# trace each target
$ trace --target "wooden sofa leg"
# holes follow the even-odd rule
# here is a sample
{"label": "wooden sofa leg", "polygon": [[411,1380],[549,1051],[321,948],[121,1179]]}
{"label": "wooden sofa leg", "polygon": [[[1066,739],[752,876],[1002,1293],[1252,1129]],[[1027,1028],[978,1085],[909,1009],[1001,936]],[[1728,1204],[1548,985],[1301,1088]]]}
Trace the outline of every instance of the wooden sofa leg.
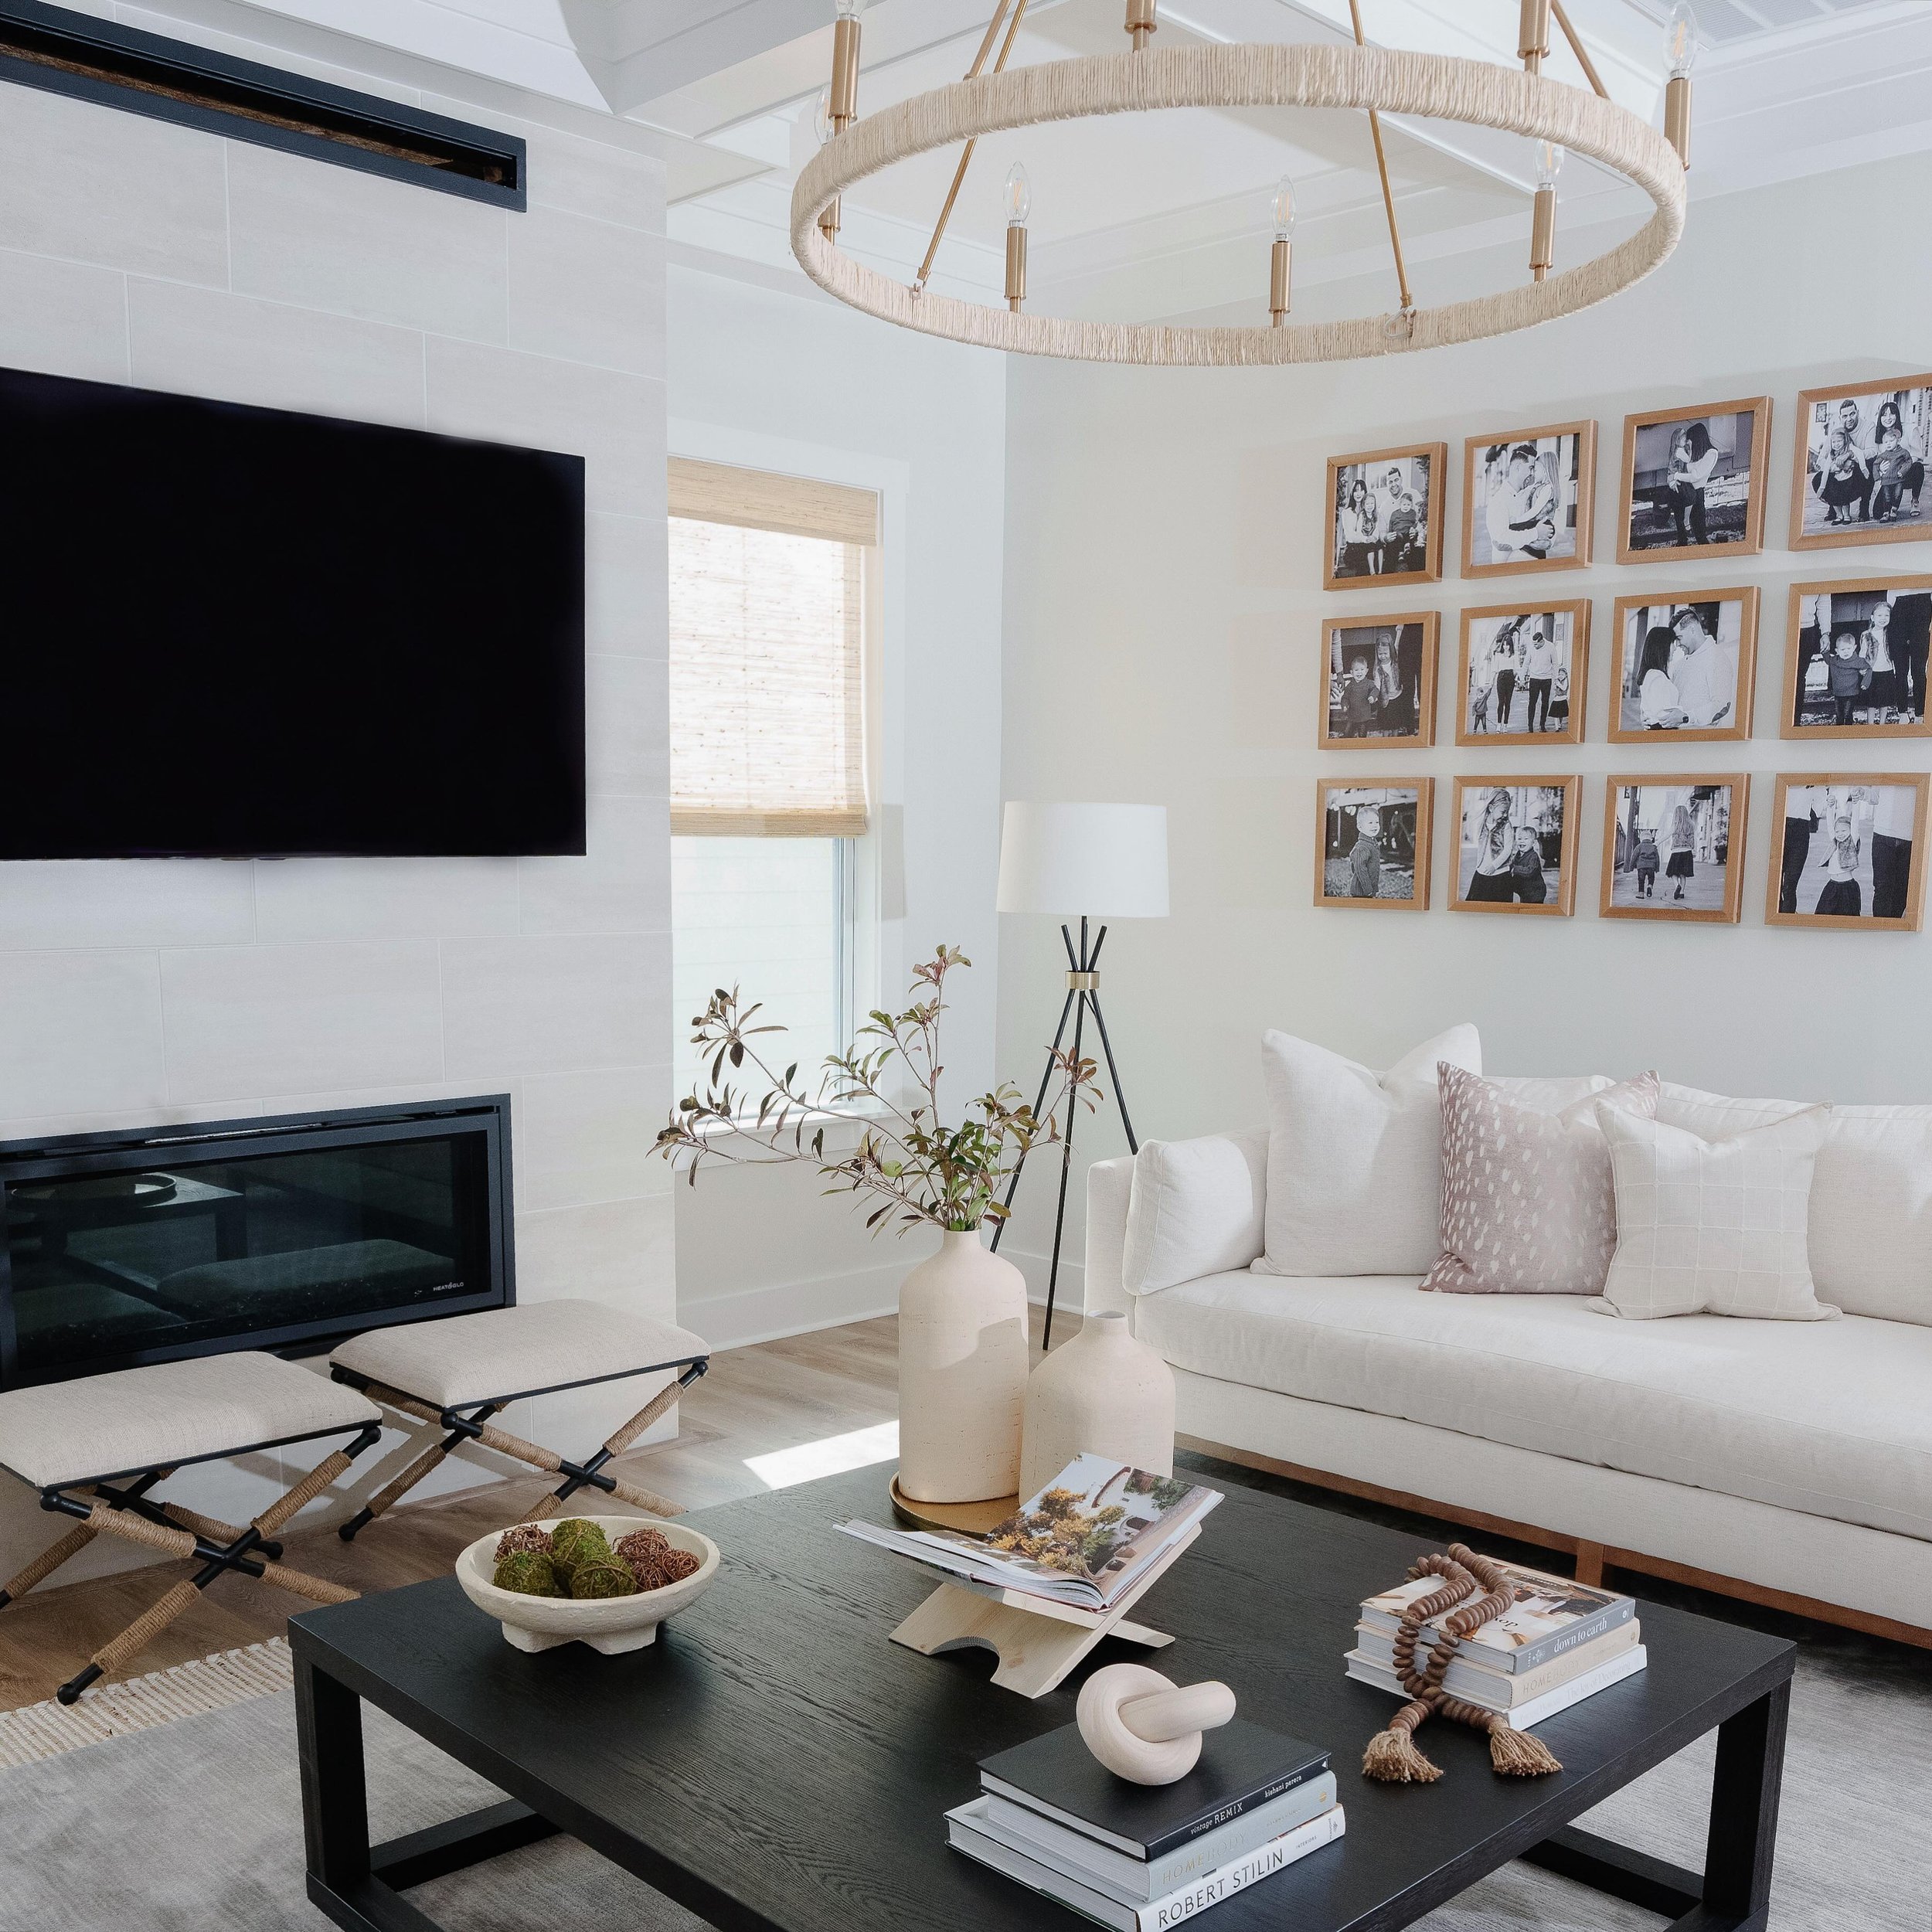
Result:
{"label": "wooden sofa leg", "polygon": [[1575,1564],[1575,1580],[1579,1584],[1592,1588],[1602,1587],[1604,1561],[1604,1546],[1598,1543],[1580,1540],[1577,1543]]}

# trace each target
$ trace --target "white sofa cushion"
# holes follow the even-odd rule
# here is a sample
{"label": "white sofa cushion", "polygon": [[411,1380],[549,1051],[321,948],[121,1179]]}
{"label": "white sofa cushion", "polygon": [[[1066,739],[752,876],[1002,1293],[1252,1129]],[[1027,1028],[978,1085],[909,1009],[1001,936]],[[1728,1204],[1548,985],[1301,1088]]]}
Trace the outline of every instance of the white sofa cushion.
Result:
{"label": "white sofa cushion", "polygon": [[261,1352],[238,1352],[105,1373],[0,1393],[0,1464],[42,1488],[214,1458],[314,1435],[355,1430],[382,1420],[380,1411],[362,1394],[295,1364]]}
{"label": "white sofa cushion", "polygon": [[1251,1264],[1258,1273],[1294,1277],[1421,1273],[1430,1266],[1440,1250],[1440,1118],[1436,1068],[1444,1062],[1480,1073],[1480,1042],[1475,1026],[1463,1024],[1418,1046],[1383,1074],[1308,1042],[1273,1030],[1263,1036],[1263,1069],[1269,1112],[1264,1253]]}
{"label": "white sofa cushion", "polygon": [[1808,1209],[1816,1158],[1824,1141],[1828,1110],[1814,1107],[1717,1141],[1619,1110],[1600,1100],[1594,1103],[1599,1125],[1608,1141],[1615,1180],[1617,1244],[1597,1311],[1629,1318],[1650,1319],[1709,1312],[1737,1318],[1809,1321],[1833,1318],[1839,1310],[1817,1299],[1808,1256]]}
{"label": "white sofa cushion", "polygon": [[1123,1285],[1131,1294],[1148,1294],[1204,1274],[1247,1267],[1264,1251],[1267,1131],[1258,1128],[1238,1133],[1142,1144],[1135,1158],[1122,1267]]}
{"label": "white sofa cushion", "polygon": [[[1932,1326],[1932,1105],[1835,1104],[1814,1172],[1808,1237],[1810,1266],[1818,1293],[1849,1314]],[[1666,1082],[1659,1102],[1658,1119],[1713,1139],[1801,1111],[1810,1103],[1771,1099],[1733,1099]]]}
{"label": "white sofa cushion", "polygon": [[[1607,1322],[1579,1298],[1549,1296],[1449,1298],[1417,1294],[1416,1277],[1274,1280],[1232,1271],[1176,1287],[1137,1304],[1135,1330],[1178,1369],[1333,1405],[1406,1419],[1544,1454],[1719,1492],[1797,1511],[1932,1541],[1932,1329],[1852,1318],[1827,1325],[1740,1321],[1699,1315],[1666,1322]],[[1514,1514],[1536,1521],[1538,1498],[1526,1492]],[[1412,1487],[1428,1494],[1428,1471],[1417,1468]]]}

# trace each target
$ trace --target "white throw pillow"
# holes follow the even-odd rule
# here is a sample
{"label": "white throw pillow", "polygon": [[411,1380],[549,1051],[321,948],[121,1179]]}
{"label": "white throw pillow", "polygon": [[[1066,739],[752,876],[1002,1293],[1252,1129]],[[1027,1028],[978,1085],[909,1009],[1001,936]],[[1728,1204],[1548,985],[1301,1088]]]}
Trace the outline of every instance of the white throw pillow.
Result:
{"label": "white throw pillow", "polygon": [[1480,1040],[1475,1027],[1464,1023],[1422,1043],[1383,1074],[1297,1037],[1271,1030],[1263,1037],[1263,1066],[1269,1115],[1264,1254],[1251,1264],[1255,1272],[1302,1277],[1425,1274],[1440,1253],[1440,1111],[1436,1074],[1439,1062],[1480,1073]]}
{"label": "white throw pillow", "polygon": [[1598,1102],[1596,1118],[1611,1148],[1619,1240],[1601,1299],[1589,1304],[1603,1312],[1642,1320],[1701,1312],[1758,1318],[1818,1320],[1840,1312],[1817,1301],[1808,1256],[1808,1204],[1817,1155],[1824,1141],[1829,1109],[1817,1107],[1713,1141],[1659,1120],[1643,1119]]}
{"label": "white throw pillow", "polygon": [[[1810,1203],[1808,1257],[1817,1290],[1850,1315],[1932,1325],[1932,1106],[1834,1106],[1816,1165]],[[1803,1111],[1809,1103],[1767,1099],[1734,1099],[1666,1083],[1658,1105],[1658,1119],[1715,1139]]]}
{"label": "white throw pillow", "polygon": [[1613,1087],[1619,1083],[1608,1075],[1548,1077],[1486,1075],[1483,1077],[1516,1104],[1546,1114],[1557,1114]]}
{"label": "white throw pillow", "polygon": [[1133,1295],[1149,1294],[1206,1275],[1247,1268],[1263,1252],[1267,1139],[1266,1128],[1142,1145],[1135,1159],[1122,1264],[1122,1284]]}

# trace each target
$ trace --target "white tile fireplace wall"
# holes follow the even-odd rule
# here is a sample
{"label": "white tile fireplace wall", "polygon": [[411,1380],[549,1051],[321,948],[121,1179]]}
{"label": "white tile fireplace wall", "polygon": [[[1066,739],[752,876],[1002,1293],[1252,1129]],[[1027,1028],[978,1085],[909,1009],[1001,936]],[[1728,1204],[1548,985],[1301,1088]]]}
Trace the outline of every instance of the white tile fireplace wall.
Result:
{"label": "white tile fireplace wall", "polygon": [[[588,1294],[668,1318],[676,1308],[669,1175],[648,1151],[670,1097],[665,612],[663,170],[641,130],[553,107],[542,126],[423,92],[423,105],[519,132],[531,143],[531,207],[519,215],[37,91],[0,85],[0,362],[57,373],[579,452],[588,460],[590,854],[588,859],[0,865],[0,1138],[501,1090],[513,1096],[519,1295]],[[511,1427],[565,1446],[591,1441],[638,1399],[633,1388],[546,1402]],[[175,1488],[216,1514],[243,1517],[260,1508],[281,1473],[270,1456],[248,1471],[206,1470]],[[0,1478],[0,1576],[48,1541],[50,1523],[20,1485]],[[363,1462],[359,1488],[398,1463],[400,1437]],[[447,1468],[447,1488],[481,1480],[474,1464]],[[100,565],[113,568],[113,531],[101,530]],[[117,1548],[97,1568],[137,1560]]]}

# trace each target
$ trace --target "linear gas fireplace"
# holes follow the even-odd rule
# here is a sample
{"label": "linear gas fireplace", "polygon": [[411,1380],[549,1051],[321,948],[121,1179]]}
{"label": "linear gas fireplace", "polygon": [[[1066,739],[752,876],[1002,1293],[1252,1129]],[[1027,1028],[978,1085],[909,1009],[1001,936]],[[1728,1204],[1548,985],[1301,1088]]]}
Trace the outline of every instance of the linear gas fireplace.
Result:
{"label": "linear gas fireplace", "polygon": [[513,1303],[509,1100],[500,1095],[401,1107],[318,1113],[0,1144],[0,1389],[235,1349],[264,1349],[291,1355],[318,1352],[364,1329]]}

